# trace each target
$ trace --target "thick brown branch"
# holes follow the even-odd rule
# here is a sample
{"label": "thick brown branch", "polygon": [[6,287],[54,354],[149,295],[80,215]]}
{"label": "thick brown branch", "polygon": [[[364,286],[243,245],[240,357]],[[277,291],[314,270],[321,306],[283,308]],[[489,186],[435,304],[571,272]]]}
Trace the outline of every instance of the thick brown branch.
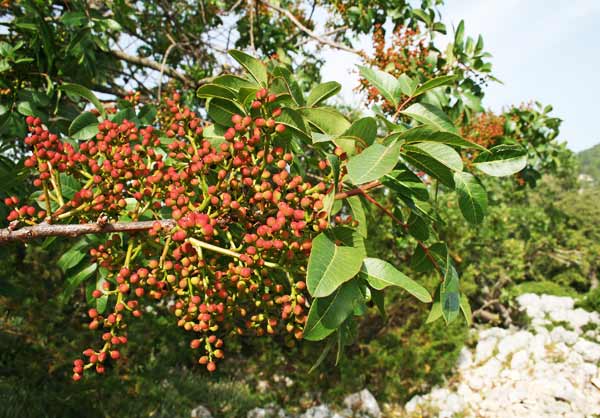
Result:
{"label": "thick brown branch", "polygon": [[70,237],[75,237],[88,234],[94,234],[118,232],[136,232],[145,231],[151,229],[156,222],[160,223],[162,228],[169,229],[175,226],[176,222],[170,218],[165,220],[155,221],[124,222],[108,223],[103,225],[98,223],[55,225],[44,223],[32,226],[20,228],[15,230],[8,229],[0,229],[0,245],[14,241],[28,241],[37,238],[41,238],[57,236]]}
{"label": "thick brown branch", "polygon": [[360,51],[354,49],[339,43],[337,43],[327,38],[320,36],[301,23],[290,11],[270,3],[268,0],[263,2],[266,6],[286,16],[293,24],[310,37],[314,39],[318,42],[322,44],[330,46],[334,48],[353,53],[358,55],[362,55]]}

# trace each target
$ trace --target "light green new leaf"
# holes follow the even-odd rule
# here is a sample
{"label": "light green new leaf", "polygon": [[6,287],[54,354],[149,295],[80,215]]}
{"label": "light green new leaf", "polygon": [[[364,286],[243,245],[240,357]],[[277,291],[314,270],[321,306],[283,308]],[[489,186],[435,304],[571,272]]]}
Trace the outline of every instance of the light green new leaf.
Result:
{"label": "light green new leaf", "polygon": [[415,90],[412,96],[416,97],[434,88],[445,85],[451,84],[458,78],[454,75],[445,75],[447,76],[442,76],[432,79],[428,80]]}
{"label": "light green new leaf", "polygon": [[478,224],[482,222],[487,212],[488,199],[486,191],[476,177],[469,173],[465,172],[458,172],[454,174],[454,180],[458,197],[458,203],[461,211],[465,219],[472,224]]}
{"label": "light green new leaf", "polygon": [[256,58],[243,52],[239,50],[230,50],[229,53],[234,59],[248,71],[254,80],[258,83],[264,87],[266,87],[268,80],[268,76],[267,69],[264,63]]}
{"label": "light green new leaf", "polygon": [[428,103],[415,103],[400,113],[402,113],[424,124],[431,125],[439,130],[457,134],[458,132],[455,126],[445,113],[440,109]]}
{"label": "light green new leaf", "polygon": [[400,144],[396,141],[387,146],[376,143],[368,147],[361,153],[349,159],[347,165],[348,175],[353,184],[361,184],[376,180],[392,171],[398,161],[400,150]]}
{"label": "light green new leaf", "polygon": [[383,97],[391,103],[395,107],[397,107],[403,92],[400,84],[398,80],[390,74],[383,71],[362,66],[359,66],[360,75],[367,79],[371,85],[375,87]]}
{"label": "light green new leaf", "polygon": [[310,92],[308,97],[306,101],[307,106],[311,107],[315,106],[338,93],[341,89],[341,85],[340,83],[333,81],[317,84]]}
{"label": "light green new leaf", "polygon": [[352,314],[355,305],[363,297],[355,279],[343,284],[327,297],[321,298],[315,298],[310,309],[304,331],[304,339],[312,341],[317,341],[322,340],[332,333]]}
{"label": "light green new leaf", "polygon": [[403,273],[398,270],[391,264],[383,260],[375,258],[365,258],[361,270],[370,286],[378,290],[381,290],[389,286],[397,286],[402,288],[422,302],[427,303],[432,301],[431,295],[423,286],[408,277]]}
{"label": "light green new leaf", "polygon": [[92,138],[99,132],[98,127],[98,117],[91,112],[84,112],[75,118],[69,127],[69,136],[74,139],[81,140],[86,140]]}
{"label": "light green new leaf", "polygon": [[321,233],[313,240],[311,253],[308,261],[307,274],[307,286],[310,294],[314,297],[324,297],[331,294],[343,283],[348,281],[359,272],[364,256],[362,251],[356,247],[344,246],[339,246],[325,233]]}
{"label": "light green new leaf", "polygon": [[496,177],[508,176],[517,173],[526,167],[527,163],[527,154],[526,150],[519,146],[513,145],[500,145],[490,149],[488,153],[482,153],[473,161],[474,166],[488,175]]}

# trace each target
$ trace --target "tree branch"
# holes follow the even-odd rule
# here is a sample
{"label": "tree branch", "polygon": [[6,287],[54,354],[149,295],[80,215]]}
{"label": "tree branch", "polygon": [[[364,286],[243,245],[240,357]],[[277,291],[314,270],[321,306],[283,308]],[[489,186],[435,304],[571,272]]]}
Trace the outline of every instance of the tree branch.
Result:
{"label": "tree branch", "polygon": [[[56,236],[69,237],[76,237],[89,234],[95,234],[121,232],[129,233],[146,231],[150,229],[158,222],[163,229],[170,229],[176,226],[176,221],[172,219],[163,219],[165,220],[142,221],[132,222],[98,223],[76,224],[55,224],[42,223],[37,225],[24,227],[17,229],[12,228],[0,229],[0,245],[15,241],[27,241],[39,238],[43,238]],[[365,191],[382,186],[379,181],[373,181],[357,188],[335,194],[335,199],[340,200],[352,196],[365,194]]]}
{"label": "tree branch", "polygon": [[153,60],[146,58],[130,55],[122,51],[112,50],[111,54],[117,58],[130,63],[152,69],[159,72],[163,72],[171,77],[179,80],[189,86],[198,86],[206,83],[212,80],[212,77],[197,80],[193,80],[184,74],[172,68],[164,66]]}
{"label": "tree branch", "polygon": [[290,11],[270,3],[269,1],[262,1],[266,6],[286,16],[293,24],[310,37],[314,39],[318,42],[332,47],[338,49],[358,55],[362,55],[360,51],[349,47],[326,38],[320,36],[301,23]]}
{"label": "tree branch", "polygon": [[4,229],[0,229],[0,245],[15,241],[28,241],[37,238],[41,238],[57,236],[68,237],[76,237],[81,235],[107,233],[120,232],[138,232],[150,230],[158,221],[162,228],[167,229],[173,228],[176,224],[175,220],[169,219],[164,220],[130,222],[120,222],[103,224],[99,223],[53,225],[45,223],[13,230],[9,228]]}

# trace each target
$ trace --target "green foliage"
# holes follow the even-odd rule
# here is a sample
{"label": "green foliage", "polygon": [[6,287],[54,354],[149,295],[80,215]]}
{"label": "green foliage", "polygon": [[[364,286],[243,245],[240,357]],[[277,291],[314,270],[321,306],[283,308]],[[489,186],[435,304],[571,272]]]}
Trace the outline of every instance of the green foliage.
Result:
{"label": "green foliage", "polygon": [[578,153],[577,158],[579,162],[581,174],[587,175],[591,177],[596,185],[600,183],[600,144],[599,144]]}

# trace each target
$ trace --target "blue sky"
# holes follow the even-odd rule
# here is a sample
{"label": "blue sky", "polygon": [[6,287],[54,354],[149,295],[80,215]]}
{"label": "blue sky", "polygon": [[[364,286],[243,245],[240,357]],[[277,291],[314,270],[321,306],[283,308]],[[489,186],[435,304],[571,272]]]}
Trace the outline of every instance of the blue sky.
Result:
{"label": "blue sky", "polygon": [[[600,143],[600,133],[597,128],[600,120],[600,0],[447,0],[447,4],[441,10],[443,19],[449,28],[458,24],[461,18],[465,20],[466,33],[475,37],[482,33],[487,51],[493,54],[494,73],[505,84],[491,84],[486,91],[484,106],[499,111],[504,106],[537,100],[554,106],[554,115],[564,120],[559,141],[566,141],[572,150],[579,151]],[[324,70],[324,80],[338,80],[346,84],[341,94],[345,101],[357,100],[351,89],[356,85],[357,75],[353,69],[358,60],[350,54],[328,50],[323,53],[326,63]],[[371,41],[363,37],[356,46],[366,48]]]}

